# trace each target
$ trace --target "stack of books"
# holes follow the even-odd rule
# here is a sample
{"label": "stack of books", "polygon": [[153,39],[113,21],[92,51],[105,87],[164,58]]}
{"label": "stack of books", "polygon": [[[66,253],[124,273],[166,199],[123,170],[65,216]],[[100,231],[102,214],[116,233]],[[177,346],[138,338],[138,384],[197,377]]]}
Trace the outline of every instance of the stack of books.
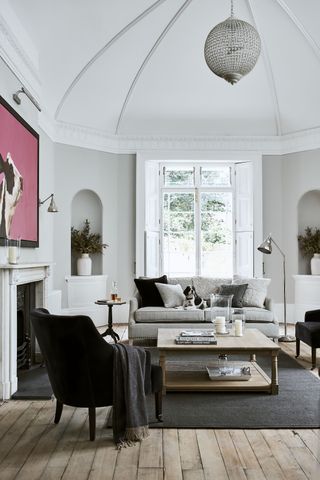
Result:
{"label": "stack of books", "polygon": [[216,345],[217,343],[213,330],[183,330],[175,339],[175,343],[180,345],[184,345],[188,344],[193,345]]}

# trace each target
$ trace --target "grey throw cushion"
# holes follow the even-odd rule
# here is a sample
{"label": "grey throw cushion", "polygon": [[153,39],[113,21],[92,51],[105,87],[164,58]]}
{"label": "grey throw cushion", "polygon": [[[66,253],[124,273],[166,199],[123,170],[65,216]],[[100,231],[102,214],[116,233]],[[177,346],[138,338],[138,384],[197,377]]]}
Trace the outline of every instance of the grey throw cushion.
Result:
{"label": "grey throw cushion", "polygon": [[256,307],[263,308],[265,299],[267,295],[267,289],[269,284],[271,280],[267,278],[245,278],[235,275],[234,277],[233,284],[242,284],[247,283],[248,285],[244,295],[242,301],[244,307]]}
{"label": "grey throw cushion", "polygon": [[182,288],[180,284],[172,285],[168,284],[156,283],[155,284],[158,289],[164,305],[167,308],[172,308],[182,306],[185,299],[185,296],[183,292]]}
{"label": "grey throw cushion", "polygon": [[241,308],[244,306],[243,303],[243,298],[247,288],[248,284],[241,284],[237,285],[221,285],[219,289],[219,295],[233,295],[232,302],[232,307],[237,308]]}

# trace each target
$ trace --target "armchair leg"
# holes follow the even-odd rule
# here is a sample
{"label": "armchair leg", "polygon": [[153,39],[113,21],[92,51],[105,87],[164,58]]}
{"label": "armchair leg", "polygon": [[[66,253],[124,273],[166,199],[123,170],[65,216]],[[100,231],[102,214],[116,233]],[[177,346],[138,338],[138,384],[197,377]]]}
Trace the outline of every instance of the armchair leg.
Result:
{"label": "armchair leg", "polygon": [[60,420],[63,408],[63,403],[59,402],[61,401],[56,400],[56,408],[54,422],[56,424],[58,424]]}
{"label": "armchair leg", "polygon": [[94,407],[89,407],[89,425],[90,437],[90,441],[94,441],[95,439],[96,421],[96,411]]}
{"label": "armchair leg", "polygon": [[157,418],[159,422],[161,422],[163,421],[162,414],[162,390],[159,390],[161,391],[155,393],[155,402],[156,418]]}
{"label": "armchair leg", "polygon": [[296,358],[299,357],[300,353],[300,338],[299,340],[296,336]]}
{"label": "armchair leg", "polygon": [[316,348],[312,347],[312,369],[316,368]]}

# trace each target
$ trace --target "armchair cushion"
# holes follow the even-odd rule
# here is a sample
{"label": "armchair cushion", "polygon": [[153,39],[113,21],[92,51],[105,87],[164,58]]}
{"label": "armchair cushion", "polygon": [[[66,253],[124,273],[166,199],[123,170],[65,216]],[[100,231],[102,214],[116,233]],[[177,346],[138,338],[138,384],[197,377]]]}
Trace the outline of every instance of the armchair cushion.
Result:
{"label": "armchair cushion", "polygon": [[320,311],[318,308],[317,310],[307,311],[305,314],[305,322],[320,322]]}

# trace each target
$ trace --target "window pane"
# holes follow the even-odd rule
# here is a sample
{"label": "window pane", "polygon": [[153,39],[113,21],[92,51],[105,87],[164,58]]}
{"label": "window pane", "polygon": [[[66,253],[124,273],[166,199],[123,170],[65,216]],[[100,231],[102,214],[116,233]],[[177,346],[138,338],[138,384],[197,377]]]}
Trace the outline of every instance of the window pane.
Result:
{"label": "window pane", "polygon": [[201,167],[201,184],[204,185],[227,187],[231,185],[231,166],[218,166],[216,167]]}
{"label": "window pane", "polygon": [[169,168],[165,167],[165,175],[164,182],[166,186],[194,186],[194,171],[193,167],[180,169],[181,168]]}
{"label": "window pane", "polygon": [[232,276],[233,270],[233,256],[232,233],[232,196],[231,192],[216,193],[210,192],[203,192],[201,196],[200,212],[201,218],[201,271],[202,275],[227,277]]}
{"label": "window pane", "polygon": [[163,260],[164,272],[172,276],[194,275],[196,270],[195,262],[196,258],[195,252],[194,211],[194,193],[172,193],[165,193],[163,199]]}

